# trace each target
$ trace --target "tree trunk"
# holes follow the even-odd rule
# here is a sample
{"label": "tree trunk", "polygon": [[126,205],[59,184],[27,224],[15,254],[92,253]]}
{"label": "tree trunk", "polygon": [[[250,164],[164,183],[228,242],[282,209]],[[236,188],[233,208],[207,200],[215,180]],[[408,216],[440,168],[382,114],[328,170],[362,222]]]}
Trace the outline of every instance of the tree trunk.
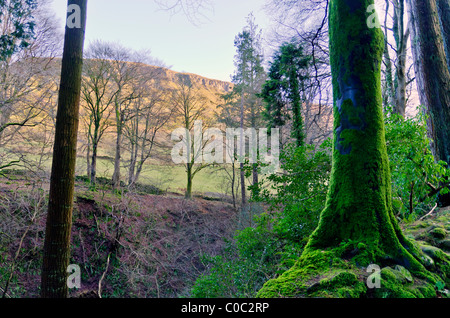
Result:
{"label": "tree trunk", "polygon": [[[385,70],[385,88],[384,92],[383,101],[385,105],[394,106],[394,95],[395,87],[394,89],[393,71],[392,62],[390,57],[387,32],[388,31],[387,24],[387,18],[389,10],[391,0],[385,0],[386,4],[385,22],[384,26],[385,34],[385,48],[384,52]],[[394,24],[395,26],[395,21]]]}
{"label": "tree trunk", "polygon": [[244,165],[243,161],[245,156],[245,143],[243,131],[244,129],[244,92],[241,92],[242,96],[241,95],[240,116],[240,129],[241,127],[240,135],[241,133],[240,143],[239,148],[240,146],[240,150],[239,152],[242,157],[241,159],[240,157],[240,168],[241,190],[241,203],[243,208],[246,204],[246,195],[245,176]]}
{"label": "tree trunk", "polygon": [[187,186],[185,194],[185,198],[187,199],[191,199],[192,197],[192,165],[191,163],[187,163],[186,166],[187,170]]}
{"label": "tree trunk", "polygon": [[[436,161],[442,160],[450,164],[450,72],[447,63],[444,48],[443,39],[438,17],[438,9],[436,4],[436,0],[408,0],[409,15],[411,26],[411,35],[414,40],[412,48],[416,76],[416,80],[421,104],[424,106],[424,111],[428,116],[427,121],[428,135],[431,141],[431,149]],[[444,206],[450,205],[450,195],[439,196],[440,204]]]}
{"label": "tree trunk", "polygon": [[388,255],[399,264],[409,267],[416,263],[405,248],[407,244],[392,213],[390,172],[385,140],[381,95],[381,65],[384,48],[384,36],[380,29],[367,27],[365,10],[374,0],[353,1],[349,0],[335,0],[330,2],[330,62],[332,71],[335,121],[334,128],[333,166],[325,209],[322,213],[318,227],[312,235],[308,244],[308,249],[334,247],[345,241],[352,240],[364,243],[372,252],[373,258],[366,261],[376,263],[382,255]]}
{"label": "tree trunk", "polygon": [[92,154],[90,168],[90,183],[93,185],[97,184],[96,183],[96,166],[98,150],[98,146],[99,140],[98,136],[99,132],[98,131],[99,129],[97,123],[95,123],[94,131],[94,135],[92,139]]}
{"label": "tree trunk", "polygon": [[433,152],[437,160],[450,161],[450,74],[447,66],[442,37],[440,30],[437,12],[437,8],[435,0],[426,0],[420,1],[414,0],[410,0],[410,20],[412,25],[411,30],[414,40],[414,45],[413,54],[417,81],[420,100],[429,116],[428,127],[431,139],[433,140]]}
{"label": "tree trunk", "polygon": [[116,141],[115,153],[114,166],[114,170],[112,178],[112,182],[113,186],[114,189],[118,189],[120,186],[120,172],[121,152],[122,130],[122,125],[123,121],[121,117],[120,120],[119,124],[118,122]]}
{"label": "tree trunk", "polygon": [[87,174],[86,175],[88,179],[91,173],[91,165],[90,161],[91,157],[90,153],[91,143],[91,139],[88,133],[88,142],[86,152],[86,157],[87,171],[86,169]]}
{"label": "tree trunk", "polygon": [[447,61],[447,65],[450,72],[450,0],[437,0],[439,18],[444,42],[444,48],[446,53]]}
{"label": "tree trunk", "polygon": [[409,37],[409,29],[405,33],[404,27],[405,7],[404,0],[400,0],[395,3],[394,13],[393,30],[396,43],[396,52],[397,58],[395,76],[395,94],[394,113],[396,113],[405,118],[406,110],[406,88],[407,84],[406,71],[407,45]]}
{"label": "tree trunk", "polygon": [[[41,281],[41,297],[46,298],[64,298],[68,297],[67,270],[69,264],[74,185],[78,125],[79,119],[79,110],[83,56],[83,52],[86,18],[87,0],[68,0],[68,5],[76,5],[80,10],[75,10],[75,15],[79,11],[79,16],[74,18],[81,19],[81,27],[71,27],[67,24],[65,30],[65,35],[56,125],[48,209],[45,237],[43,263]],[[67,17],[74,13],[68,12]]]}

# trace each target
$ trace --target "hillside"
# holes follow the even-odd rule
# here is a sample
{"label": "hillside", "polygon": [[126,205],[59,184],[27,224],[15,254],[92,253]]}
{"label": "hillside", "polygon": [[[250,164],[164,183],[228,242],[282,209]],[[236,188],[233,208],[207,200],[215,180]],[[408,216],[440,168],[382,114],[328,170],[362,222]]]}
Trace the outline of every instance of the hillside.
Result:
{"label": "hillside", "polygon": [[[176,195],[158,195],[139,192],[118,194],[114,193],[106,186],[95,192],[89,191],[86,183],[77,182],[76,187],[71,241],[72,247],[71,263],[81,267],[81,289],[72,289],[71,297],[87,297],[98,294],[100,285],[102,297],[143,297],[150,298],[187,296],[190,288],[197,277],[207,270],[203,257],[219,255],[225,246],[225,240],[233,237],[237,225],[238,215],[229,203],[199,198],[188,200]],[[26,176],[15,176],[10,175],[10,179],[1,179],[0,187],[0,295],[4,289],[13,269],[6,297],[39,297],[40,274],[48,191],[41,188],[33,186]]]}

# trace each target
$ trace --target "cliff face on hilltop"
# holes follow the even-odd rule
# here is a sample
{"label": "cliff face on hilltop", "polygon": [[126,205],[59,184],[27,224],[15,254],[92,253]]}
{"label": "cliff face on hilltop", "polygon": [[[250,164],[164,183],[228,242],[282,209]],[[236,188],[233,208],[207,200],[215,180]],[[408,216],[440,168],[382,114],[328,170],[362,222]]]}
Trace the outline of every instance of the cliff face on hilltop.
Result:
{"label": "cliff face on hilltop", "polygon": [[189,76],[190,80],[196,85],[204,87],[205,89],[221,91],[222,92],[230,92],[233,87],[232,83],[219,80],[211,79],[195,74],[189,73],[181,73],[177,72],[167,69],[161,68],[167,78],[171,81],[176,81],[176,75],[181,74],[186,75],[184,76]]}
{"label": "cliff face on hilltop", "polygon": [[194,85],[202,90],[208,91],[212,93],[217,93],[221,94],[226,93],[231,91],[233,87],[233,83],[220,80],[212,79],[204,77],[203,76],[191,73],[184,73],[178,72],[162,67],[147,65],[149,72],[155,72],[155,76],[174,84],[177,80],[177,76],[181,75],[189,77],[190,80]]}

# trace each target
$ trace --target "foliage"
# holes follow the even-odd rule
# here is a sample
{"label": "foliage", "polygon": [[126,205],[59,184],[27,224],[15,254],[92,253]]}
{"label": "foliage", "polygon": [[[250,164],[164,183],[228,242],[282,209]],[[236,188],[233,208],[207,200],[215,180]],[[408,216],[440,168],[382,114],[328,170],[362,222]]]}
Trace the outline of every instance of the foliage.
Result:
{"label": "foliage", "polygon": [[0,35],[0,61],[5,60],[10,57],[19,50],[29,46],[29,41],[34,35],[34,29],[35,23],[30,17],[30,13],[37,5],[37,0],[11,0],[9,1],[0,1],[0,23],[2,26],[2,32]]}
{"label": "foliage", "polygon": [[[205,259],[210,269],[208,274],[200,277],[192,289],[192,297],[253,297],[266,281],[291,267],[299,257],[309,235],[317,225],[318,219],[325,200],[328,176],[331,165],[329,149],[332,143],[328,140],[316,150],[311,144],[300,147],[291,144],[283,150],[280,159],[282,163],[282,173],[274,173],[267,176],[266,180],[261,180],[259,185],[258,197],[253,196],[253,200],[268,206],[268,211],[255,217],[254,226],[238,231],[233,241],[228,243],[228,247],[223,255]],[[270,187],[263,188],[269,182]]]}
{"label": "foliage", "polygon": [[269,126],[279,127],[285,125],[287,120],[291,119],[288,108],[292,109],[293,128],[292,126],[292,135],[296,140],[298,146],[301,146],[304,140],[304,133],[303,120],[301,114],[301,98],[300,94],[304,89],[304,81],[306,77],[304,70],[308,67],[311,57],[304,54],[302,45],[292,42],[283,43],[274,55],[268,75],[268,78],[262,88],[261,96],[264,100],[266,104],[266,109],[264,114],[269,123]]}
{"label": "foliage", "polygon": [[[436,163],[430,150],[425,117],[420,110],[414,117],[404,119],[399,115],[388,112],[385,120],[386,124],[386,136],[387,148],[390,164],[392,183],[392,189],[394,212],[403,219],[411,221],[429,211],[431,206],[435,204],[436,200],[436,196],[439,192],[432,190],[439,188],[441,183],[445,182],[446,178],[450,176],[450,171],[446,168],[446,163],[442,161]],[[443,194],[449,190],[444,187],[440,192]]]}

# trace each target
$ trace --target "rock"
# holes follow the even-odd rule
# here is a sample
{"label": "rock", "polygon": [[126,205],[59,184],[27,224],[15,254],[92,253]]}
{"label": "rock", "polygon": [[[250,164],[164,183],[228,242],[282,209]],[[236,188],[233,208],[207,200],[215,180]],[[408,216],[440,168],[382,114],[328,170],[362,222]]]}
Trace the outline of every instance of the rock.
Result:
{"label": "rock", "polygon": [[450,257],[449,255],[444,252],[444,251],[437,247],[428,245],[421,245],[421,250],[428,256],[432,258],[435,264],[441,263],[444,264],[449,263]]}
{"label": "rock", "polygon": [[444,239],[447,235],[448,234],[446,230],[444,228],[440,227],[434,227],[436,228],[432,228],[429,232],[429,234],[433,236],[434,238],[439,239]]}
{"label": "rock", "polygon": [[439,245],[440,248],[447,251],[450,251],[450,239],[446,239],[446,240],[441,241]]}
{"label": "rock", "polygon": [[388,267],[384,267],[381,271],[382,278],[386,278],[395,279],[398,283],[403,284],[412,283],[413,281],[412,275],[410,273],[407,269],[402,266],[398,265],[397,264],[394,268]]}
{"label": "rock", "polygon": [[397,271],[403,276],[406,280],[407,281],[411,283],[413,282],[413,279],[411,274],[407,269],[402,266],[398,265],[397,265],[393,268]]}

